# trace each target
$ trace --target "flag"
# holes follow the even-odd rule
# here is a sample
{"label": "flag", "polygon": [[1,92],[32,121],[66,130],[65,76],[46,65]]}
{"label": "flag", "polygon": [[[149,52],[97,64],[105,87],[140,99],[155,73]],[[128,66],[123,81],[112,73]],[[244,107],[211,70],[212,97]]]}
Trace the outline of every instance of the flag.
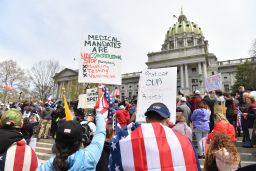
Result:
{"label": "flag", "polygon": [[103,91],[101,97],[98,99],[94,108],[100,112],[100,114],[102,114],[104,116],[105,120],[110,116],[108,116],[109,114],[109,110],[111,107],[114,101],[113,102],[114,98],[110,95],[109,91],[107,87],[103,87],[102,89]]}
{"label": "flag", "polygon": [[71,112],[67,103],[66,97],[67,96],[63,95],[64,99],[64,108],[67,122],[69,120],[73,120],[73,116],[72,116]]}
{"label": "flag", "polygon": [[112,96],[115,97],[120,96],[120,90],[116,88],[115,89],[112,93]]}
{"label": "flag", "polygon": [[237,122],[236,123],[237,127],[242,128],[241,120],[242,118],[242,113],[239,109],[238,107],[237,112]]}
{"label": "flag", "polygon": [[196,156],[196,152],[188,138],[159,123],[153,123],[149,124],[143,124],[139,126],[133,131],[129,134],[130,129],[126,127],[127,131],[126,135],[122,130],[120,136],[119,133],[114,137],[111,143],[109,163],[108,167],[109,171],[140,171],[157,170],[170,171],[168,170],[196,171],[201,170],[200,165]]}

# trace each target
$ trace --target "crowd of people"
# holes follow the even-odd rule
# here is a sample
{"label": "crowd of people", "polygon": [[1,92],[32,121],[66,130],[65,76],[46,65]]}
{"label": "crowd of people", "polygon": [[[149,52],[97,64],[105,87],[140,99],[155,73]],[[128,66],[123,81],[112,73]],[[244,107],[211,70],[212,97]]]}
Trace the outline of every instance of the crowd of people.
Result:
{"label": "crowd of people", "polygon": [[[236,94],[224,93],[218,90],[202,94],[197,89],[192,96],[185,96],[181,94],[177,96],[176,113],[176,123],[170,123],[171,114],[165,103],[152,103],[145,113],[146,123],[136,123],[136,116],[137,102],[136,98],[132,99],[116,97],[111,107],[111,116],[104,118],[100,109],[87,109],[77,108],[78,101],[69,104],[73,115],[73,120],[67,120],[64,103],[51,101],[44,103],[35,103],[23,102],[8,104],[1,104],[0,113],[0,171],[19,170],[54,170],[58,171],[67,170],[95,170],[99,171],[108,170],[173,170],[177,169],[190,171],[201,170],[199,159],[205,159],[204,166],[205,171],[230,171],[256,168],[254,165],[246,168],[240,168],[240,155],[235,145],[236,137],[243,136],[243,148],[256,148],[256,91],[246,91],[242,85]],[[35,150],[29,146],[32,138],[37,138],[37,140],[50,138],[55,140],[52,151],[56,156],[39,165]]]}

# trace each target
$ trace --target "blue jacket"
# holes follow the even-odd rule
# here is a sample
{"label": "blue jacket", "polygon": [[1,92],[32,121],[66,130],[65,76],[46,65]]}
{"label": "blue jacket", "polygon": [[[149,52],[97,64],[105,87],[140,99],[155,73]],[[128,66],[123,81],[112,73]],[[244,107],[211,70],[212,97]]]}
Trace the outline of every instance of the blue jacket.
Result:
{"label": "blue jacket", "polygon": [[[69,171],[95,171],[97,163],[98,163],[99,159],[100,159],[104,144],[106,131],[104,119],[102,115],[97,113],[96,118],[96,131],[94,136],[90,145],[85,148],[79,150],[75,152],[75,153],[68,157]],[[37,171],[50,171],[54,170],[53,166],[53,162],[54,158],[50,158],[52,159],[48,160],[37,168]]]}
{"label": "blue jacket", "polygon": [[199,130],[202,131],[208,131],[210,130],[209,125],[209,119],[210,115],[208,111],[206,109],[202,108],[197,108],[199,109],[194,110],[191,117],[191,121],[193,122],[193,126]]}

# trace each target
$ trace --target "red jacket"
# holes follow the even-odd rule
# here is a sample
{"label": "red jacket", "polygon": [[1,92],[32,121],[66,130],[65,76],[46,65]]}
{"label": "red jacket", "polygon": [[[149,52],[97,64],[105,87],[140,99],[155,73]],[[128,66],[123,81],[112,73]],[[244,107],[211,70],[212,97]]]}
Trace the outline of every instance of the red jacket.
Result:
{"label": "red jacket", "polygon": [[120,127],[124,127],[129,124],[130,119],[130,115],[129,115],[128,111],[123,109],[124,110],[118,110],[115,112],[118,123],[122,126]]}
{"label": "red jacket", "polygon": [[235,142],[236,141],[235,134],[235,130],[233,126],[233,124],[232,126],[229,122],[221,121],[219,122],[217,122],[214,126],[214,128],[212,132],[208,134],[208,140],[210,140],[211,141],[215,135],[216,134],[221,132],[224,133],[229,136],[232,142]]}

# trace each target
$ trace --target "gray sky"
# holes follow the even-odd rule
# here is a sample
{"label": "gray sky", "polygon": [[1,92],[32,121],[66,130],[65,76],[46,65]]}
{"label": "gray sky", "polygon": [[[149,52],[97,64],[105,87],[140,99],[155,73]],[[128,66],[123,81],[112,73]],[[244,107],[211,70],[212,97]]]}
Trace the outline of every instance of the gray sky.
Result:
{"label": "gray sky", "polygon": [[44,59],[53,59],[58,60],[63,67],[78,69],[78,62],[81,45],[81,33],[95,33],[108,34],[120,37],[122,41],[123,68],[122,73],[140,71],[146,68],[147,53],[151,52],[160,51],[166,32],[177,20],[171,16],[180,14],[181,6],[188,20],[195,22],[201,27],[205,37],[209,42],[209,51],[217,56],[218,60],[225,60],[249,57],[249,51],[253,41],[256,37],[256,0],[192,0],[162,0],[160,1],[152,0],[55,0],[0,0],[0,62],[9,59],[16,60],[22,68],[27,69],[31,67],[34,62]]}

